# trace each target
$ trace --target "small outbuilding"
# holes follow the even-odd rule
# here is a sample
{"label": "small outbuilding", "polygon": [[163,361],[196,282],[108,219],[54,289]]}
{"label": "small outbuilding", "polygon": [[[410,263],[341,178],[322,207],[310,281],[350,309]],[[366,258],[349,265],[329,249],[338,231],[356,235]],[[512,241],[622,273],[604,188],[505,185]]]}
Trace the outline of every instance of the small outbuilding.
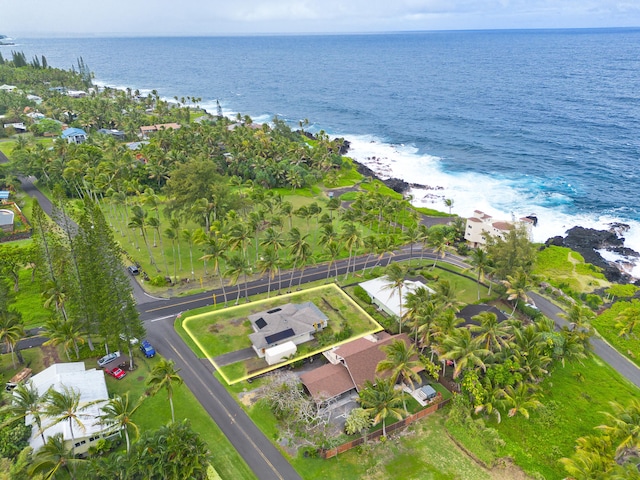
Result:
{"label": "small outbuilding", "polygon": [[289,341],[279,345],[269,348],[265,350],[265,360],[269,365],[273,365],[279,363],[283,361],[292,355],[296,353],[297,347],[294,342]]}

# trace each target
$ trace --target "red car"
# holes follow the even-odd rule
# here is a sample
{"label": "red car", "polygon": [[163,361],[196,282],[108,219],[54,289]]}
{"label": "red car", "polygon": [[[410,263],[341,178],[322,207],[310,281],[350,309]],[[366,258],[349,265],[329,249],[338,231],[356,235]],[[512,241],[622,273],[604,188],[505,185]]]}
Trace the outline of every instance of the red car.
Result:
{"label": "red car", "polygon": [[126,376],[126,372],[117,366],[116,368],[106,370],[107,373],[115,378],[119,380]]}

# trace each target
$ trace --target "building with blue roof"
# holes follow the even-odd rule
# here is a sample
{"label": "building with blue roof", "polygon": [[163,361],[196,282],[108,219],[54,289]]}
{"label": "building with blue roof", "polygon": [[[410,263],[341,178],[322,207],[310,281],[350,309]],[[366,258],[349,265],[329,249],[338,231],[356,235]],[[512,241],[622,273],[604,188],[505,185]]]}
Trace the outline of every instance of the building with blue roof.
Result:
{"label": "building with blue roof", "polygon": [[61,138],[66,139],[68,143],[81,144],[85,142],[87,138],[87,134],[84,130],[77,128],[67,128],[61,133]]}

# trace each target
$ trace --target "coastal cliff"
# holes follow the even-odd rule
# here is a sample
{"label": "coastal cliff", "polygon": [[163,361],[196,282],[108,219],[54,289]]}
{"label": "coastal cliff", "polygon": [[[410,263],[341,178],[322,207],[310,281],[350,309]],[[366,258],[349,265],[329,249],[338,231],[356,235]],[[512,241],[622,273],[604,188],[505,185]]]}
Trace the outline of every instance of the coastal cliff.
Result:
{"label": "coastal cliff", "polygon": [[632,283],[637,281],[627,271],[630,266],[630,262],[616,261],[609,261],[600,254],[599,250],[610,252],[622,258],[640,258],[640,254],[624,245],[624,237],[619,236],[619,232],[624,231],[625,225],[616,224],[609,230],[599,230],[577,226],[568,230],[566,237],[558,236],[549,239],[544,243],[548,246],[552,245],[567,247],[581,254],[586,262],[601,268],[607,280],[616,283]]}

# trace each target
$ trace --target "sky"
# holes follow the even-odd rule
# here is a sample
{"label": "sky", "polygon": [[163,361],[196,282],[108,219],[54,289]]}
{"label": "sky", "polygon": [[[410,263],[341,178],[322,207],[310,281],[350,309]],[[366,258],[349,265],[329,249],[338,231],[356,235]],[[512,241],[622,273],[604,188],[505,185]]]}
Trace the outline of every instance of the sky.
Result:
{"label": "sky", "polygon": [[11,37],[98,36],[187,36],[249,34],[361,33],[404,31],[548,28],[640,27],[640,0],[111,0],[107,2],[79,2],[75,0],[0,0],[0,33]]}

